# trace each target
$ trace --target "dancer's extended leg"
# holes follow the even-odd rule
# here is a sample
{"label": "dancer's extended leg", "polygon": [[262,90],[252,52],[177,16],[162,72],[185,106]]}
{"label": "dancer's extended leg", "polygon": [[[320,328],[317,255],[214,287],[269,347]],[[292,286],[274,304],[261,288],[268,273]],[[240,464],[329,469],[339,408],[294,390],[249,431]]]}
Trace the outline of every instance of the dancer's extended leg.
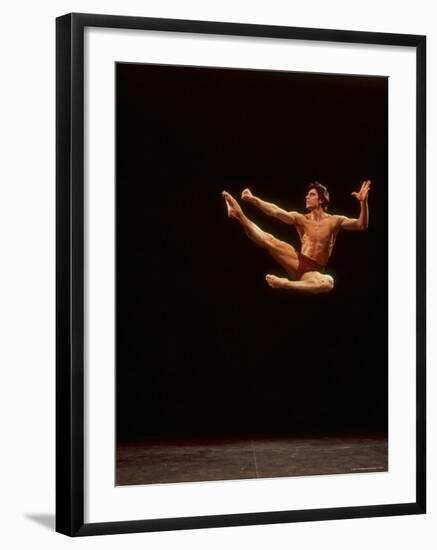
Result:
{"label": "dancer's extended leg", "polygon": [[245,232],[251,240],[260,246],[268,250],[273,257],[286,271],[290,275],[294,276],[298,267],[299,260],[295,249],[290,245],[276,238],[272,235],[263,231],[253,222],[246,217],[237,201],[228,193],[224,190],[223,195],[226,201],[228,212],[228,216],[237,220],[242,226]]}
{"label": "dancer's extended leg", "polygon": [[223,195],[225,199],[228,211],[228,215],[230,218],[234,218],[239,221],[249,238],[259,245],[265,247],[267,239],[269,235],[258,227],[258,226],[246,217],[237,201],[228,193],[224,191]]}

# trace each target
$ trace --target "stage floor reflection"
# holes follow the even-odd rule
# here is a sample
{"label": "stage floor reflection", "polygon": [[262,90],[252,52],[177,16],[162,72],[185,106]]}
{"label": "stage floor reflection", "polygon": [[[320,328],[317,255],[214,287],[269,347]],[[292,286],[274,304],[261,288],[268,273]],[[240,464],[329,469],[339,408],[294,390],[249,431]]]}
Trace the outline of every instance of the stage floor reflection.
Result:
{"label": "stage floor reflection", "polygon": [[116,461],[116,485],[142,485],[147,484],[246,479],[375,472],[383,472],[388,470],[388,445],[387,434],[365,434],[262,435],[258,434],[247,434],[227,436],[199,436],[157,437],[117,444]]}

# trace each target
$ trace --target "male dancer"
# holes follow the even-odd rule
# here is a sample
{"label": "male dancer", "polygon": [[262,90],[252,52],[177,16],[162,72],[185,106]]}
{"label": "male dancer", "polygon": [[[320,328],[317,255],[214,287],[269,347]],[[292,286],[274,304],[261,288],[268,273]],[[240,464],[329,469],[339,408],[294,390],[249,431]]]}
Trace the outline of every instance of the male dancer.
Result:
{"label": "male dancer", "polygon": [[258,226],[246,217],[236,199],[224,190],[222,194],[227,204],[228,216],[235,219],[239,222],[250,239],[267,250],[293,280],[286,278],[280,278],[270,274],[266,275],[266,280],[270,287],[277,288],[291,289],[315,294],[329,292],[333,289],[334,281],[333,277],[324,273],[325,267],[332,253],[336,238],[340,229],[351,230],[367,230],[369,217],[368,206],[368,195],[371,183],[369,179],[362,183],[360,191],[351,193],[360,203],[360,216],[356,219],[352,219],[345,216],[328,214],[329,194],[326,187],[317,182],[310,183],[307,188],[306,203],[309,214],[303,214],[292,211],[288,212],[271,203],[264,201],[253,195],[249,189],[245,189],[240,197],[245,201],[252,204],[268,215],[275,217],[284,222],[295,226],[301,240],[301,252],[297,252],[294,247],[261,230]]}

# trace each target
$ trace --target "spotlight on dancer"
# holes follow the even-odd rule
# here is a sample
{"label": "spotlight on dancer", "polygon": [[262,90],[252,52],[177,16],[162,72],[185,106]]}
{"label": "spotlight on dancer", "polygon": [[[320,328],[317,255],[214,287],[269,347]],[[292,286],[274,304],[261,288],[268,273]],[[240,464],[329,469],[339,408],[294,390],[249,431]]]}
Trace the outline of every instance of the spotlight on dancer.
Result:
{"label": "spotlight on dancer", "polygon": [[327,212],[329,201],[329,193],[326,187],[318,182],[312,182],[307,187],[306,204],[307,214],[285,210],[272,203],[266,202],[253,195],[249,188],[244,189],[241,195],[242,200],[257,207],[263,212],[295,227],[301,242],[301,252],[297,251],[293,246],[263,231],[245,215],[236,199],[226,191],[221,192],[226,202],[229,217],[238,221],[251,240],[268,251],[287,273],[288,277],[280,277],[270,274],[266,275],[266,281],[269,287],[287,289],[315,294],[331,292],[334,287],[334,278],[324,272],[334,247],[339,230],[361,231],[367,229],[369,220],[368,197],[371,181],[366,179],[358,192],[351,193],[360,202],[360,213],[358,218],[350,218],[340,215],[332,215]]}

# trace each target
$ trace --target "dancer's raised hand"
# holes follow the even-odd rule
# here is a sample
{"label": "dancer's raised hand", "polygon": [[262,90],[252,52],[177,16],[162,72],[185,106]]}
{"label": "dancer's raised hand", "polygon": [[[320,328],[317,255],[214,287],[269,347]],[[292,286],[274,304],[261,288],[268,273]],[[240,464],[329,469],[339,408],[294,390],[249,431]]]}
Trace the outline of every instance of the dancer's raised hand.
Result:
{"label": "dancer's raised hand", "polygon": [[357,198],[360,202],[364,202],[367,199],[371,184],[371,180],[367,180],[362,183],[362,184],[361,188],[359,192],[352,192],[351,194]]}
{"label": "dancer's raised hand", "polygon": [[253,197],[253,195],[249,188],[247,188],[242,191],[241,198],[246,201],[250,201]]}

